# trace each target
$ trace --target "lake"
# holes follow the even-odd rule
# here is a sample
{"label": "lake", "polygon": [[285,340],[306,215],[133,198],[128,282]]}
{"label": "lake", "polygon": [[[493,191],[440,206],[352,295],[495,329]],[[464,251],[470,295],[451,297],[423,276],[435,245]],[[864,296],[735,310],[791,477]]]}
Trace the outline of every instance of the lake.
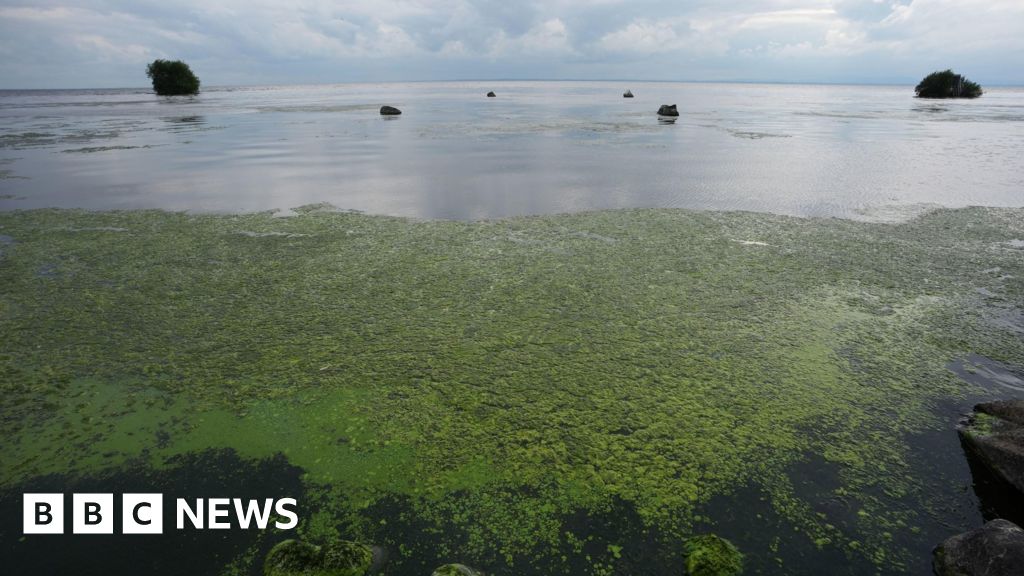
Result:
{"label": "lake", "polygon": [[[149,208],[210,212],[282,210],[313,203],[328,203],[343,209],[417,218],[470,220],[619,208],[671,207],[865,219],[902,219],[929,206],[1023,206],[1024,193],[1024,89],[997,88],[970,102],[914,99],[912,87],[606,82],[445,82],[429,83],[209,88],[196,97],[158,98],[147,89],[0,91],[0,210],[74,206],[98,210]],[[677,103],[681,117],[673,124],[658,122],[658,106]],[[402,117],[382,117],[377,113],[383,103],[402,108]],[[627,88],[637,97],[622,98]]]}

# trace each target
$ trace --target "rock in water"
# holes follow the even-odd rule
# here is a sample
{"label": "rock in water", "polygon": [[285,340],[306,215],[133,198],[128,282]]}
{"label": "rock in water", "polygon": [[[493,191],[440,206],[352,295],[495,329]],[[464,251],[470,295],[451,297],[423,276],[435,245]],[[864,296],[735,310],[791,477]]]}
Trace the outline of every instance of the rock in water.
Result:
{"label": "rock in water", "polygon": [[381,107],[380,112],[381,115],[399,115],[403,113],[400,110],[394,107],[385,105]]}
{"label": "rock in water", "polygon": [[467,566],[460,564],[446,564],[434,570],[431,576],[482,576],[481,573]]}
{"label": "rock in water", "polygon": [[320,560],[320,547],[296,540],[285,540],[274,546],[267,555],[264,564],[264,576],[288,576],[302,573],[308,569],[318,565]]}
{"label": "rock in water", "polygon": [[975,411],[967,416],[957,428],[963,447],[995,476],[1012,486],[1020,493],[1024,495],[1024,399],[983,403],[975,406]]}
{"label": "rock in water", "polygon": [[267,555],[264,564],[264,576],[363,576],[369,569],[373,560],[373,552],[366,546],[352,542],[344,541],[318,546],[296,540],[285,540],[274,546]]}
{"label": "rock in water", "polygon": [[488,92],[486,96],[491,98],[496,97],[496,94],[492,91],[490,92]]}
{"label": "rock in water", "polygon": [[634,97],[633,93],[629,90],[627,90],[623,95],[624,98],[632,98]]}
{"label": "rock in water", "polygon": [[677,117],[679,114],[677,110],[677,106],[674,104],[672,105],[662,105],[658,111],[658,115],[663,116]]}
{"label": "rock in water", "polygon": [[686,571],[687,576],[739,576],[743,570],[743,554],[729,541],[713,534],[706,534],[687,539],[684,544],[684,552]]}
{"label": "rock in water", "polygon": [[933,568],[936,576],[1018,576],[1024,572],[1024,530],[1006,520],[999,519],[986,523],[983,527],[949,538],[934,550]]}

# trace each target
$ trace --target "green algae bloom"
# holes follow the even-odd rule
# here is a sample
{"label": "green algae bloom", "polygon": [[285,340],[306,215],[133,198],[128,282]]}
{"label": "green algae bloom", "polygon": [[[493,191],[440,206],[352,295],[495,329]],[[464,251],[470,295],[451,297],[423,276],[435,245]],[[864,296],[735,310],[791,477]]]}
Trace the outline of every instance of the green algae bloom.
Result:
{"label": "green algae bloom", "polygon": [[[466,223],[374,217],[310,207],[293,216],[42,210],[0,214],[0,318],[0,486],[12,487],[46,474],[88,475],[144,464],[159,470],[179,455],[224,447],[253,460],[281,454],[303,470],[314,513],[303,517],[299,533],[320,543],[339,537],[387,546],[407,574],[456,559],[491,573],[622,573],[655,556],[678,568],[679,542],[695,533],[714,530],[742,546],[748,566],[769,566],[804,546],[885,572],[907,572],[918,555],[906,543],[929,547],[939,496],[956,490],[921,466],[914,439],[952,431],[955,420],[939,408],[979,392],[946,367],[971,354],[1024,367],[1024,347],[1017,322],[1024,299],[1024,211],[1005,209],[938,210],[901,224],[673,210],[630,210]],[[744,501],[782,536],[754,544],[719,529],[721,503]]]}
{"label": "green algae bloom", "polygon": [[684,555],[686,559],[686,576],[739,576],[743,570],[743,555],[731,542],[713,534],[691,537],[684,542]]}

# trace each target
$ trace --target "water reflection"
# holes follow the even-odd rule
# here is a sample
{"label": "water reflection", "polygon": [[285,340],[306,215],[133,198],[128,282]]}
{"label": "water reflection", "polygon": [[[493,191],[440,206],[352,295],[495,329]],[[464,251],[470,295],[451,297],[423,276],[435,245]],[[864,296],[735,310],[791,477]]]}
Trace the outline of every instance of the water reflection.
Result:
{"label": "water reflection", "polygon": [[191,115],[193,116],[184,116],[176,117],[164,118],[165,121],[174,124],[201,124],[206,122],[203,116]]}
{"label": "water reflection", "polygon": [[[663,206],[865,218],[887,205],[1021,205],[1024,180],[1024,90],[992,90],[979,100],[941,104],[921,103],[908,88],[829,86],[772,86],[652,83],[634,87],[644,96],[623,100],[620,86],[610,83],[509,82],[499,84],[437,83],[210,89],[195,97],[159,97],[132,91],[0,92],[0,159],[18,157],[4,168],[26,179],[0,179],[0,210],[49,206],[229,211],[271,210],[324,202],[343,208],[411,217],[469,219],[610,208]],[[679,102],[680,117],[657,117],[654,102]],[[379,116],[383,103],[398,105],[403,116]],[[503,96],[492,100],[479,96],[491,88]],[[90,154],[54,154],[70,148]],[[662,130],[669,124],[684,130]]]}
{"label": "water reflection", "polygon": [[920,106],[916,106],[912,109],[916,112],[935,113],[947,112],[950,110],[945,107],[937,105],[922,105]]}

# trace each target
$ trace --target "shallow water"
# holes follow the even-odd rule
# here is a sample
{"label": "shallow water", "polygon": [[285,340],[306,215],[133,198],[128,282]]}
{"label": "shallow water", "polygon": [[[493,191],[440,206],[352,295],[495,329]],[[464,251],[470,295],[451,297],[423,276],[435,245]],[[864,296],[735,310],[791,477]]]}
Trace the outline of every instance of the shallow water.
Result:
{"label": "shallow water", "polygon": [[[760,211],[794,215],[899,220],[929,205],[1023,206],[1024,196],[1024,89],[993,89],[974,101],[927,101],[915,99],[910,87],[583,82],[430,83],[228,88],[209,88],[195,98],[161,98],[142,90],[0,91],[0,210],[43,207],[142,208],[226,212],[284,209],[323,201],[345,209],[419,218],[472,219],[630,207],[674,207]],[[659,123],[655,112],[661,103],[678,103],[682,116],[673,124]],[[382,103],[401,107],[403,116],[384,118],[376,112]],[[620,97],[627,87],[637,96],[631,100]]]}

